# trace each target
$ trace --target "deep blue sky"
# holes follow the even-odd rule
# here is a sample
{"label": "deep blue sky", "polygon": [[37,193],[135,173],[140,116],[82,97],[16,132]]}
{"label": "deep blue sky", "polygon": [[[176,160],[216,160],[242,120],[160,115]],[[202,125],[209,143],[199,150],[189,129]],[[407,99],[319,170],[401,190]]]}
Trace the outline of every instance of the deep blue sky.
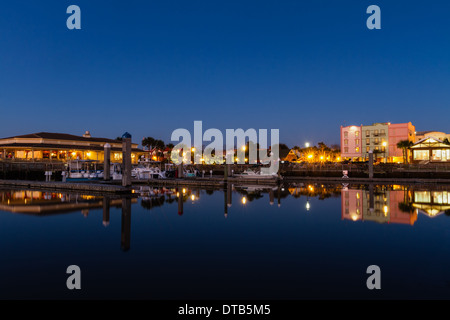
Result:
{"label": "deep blue sky", "polygon": [[[0,100],[1,116],[0,137],[43,131],[80,134],[89,129],[94,136],[115,138],[127,131],[133,135],[133,141],[140,142],[143,136],[152,136],[169,142],[172,131],[177,128],[186,128],[192,131],[194,120],[203,120],[203,128],[279,128],[280,140],[291,146],[312,142],[339,143],[339,125],[368,124],[375,122],[413,122],[417,131],[434,130],[450,132],[450,1],[298,1],[205,1],[99,1],[76,0],[33,1],[5,1],[0,8]],[[381,7],[382,30],[367,30],[366,25],[366,7],[375,3]],[[72,3],[81,7],[82,30],[68,30],[66,26],[66,8]]]}

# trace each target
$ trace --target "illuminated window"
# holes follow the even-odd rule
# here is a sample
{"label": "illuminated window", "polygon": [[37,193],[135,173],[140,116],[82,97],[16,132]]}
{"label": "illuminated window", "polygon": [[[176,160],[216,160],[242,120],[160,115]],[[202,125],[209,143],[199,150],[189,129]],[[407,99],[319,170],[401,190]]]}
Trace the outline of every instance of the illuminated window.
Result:
{"label": "illuminated window", "polygon": [[370,139],[366,139],[366,145],[369,145],[370,143]]}
{"label": "illuminated window", "polygon": [[427,150],[414,150],[413,153],[413,159],[416,160],[429,160],[429,151]]}
{"label": "illuminated window", "polygon": [[344,139],[344,145],[348,145],[348,139]]}
{"label": "illuminated window", "polygon": [[355,139],[355,145],[359,145],[360,141],[359,139]]}
{"label": "illuminated window", "polygon": [[415,191],[414,194],[414,202],[425,203],[430,203],[431,201],[431,195],[430,191]]}
{"label": "illuminated window", "polygon": [[359,131],[356,131],[355,133],[355,137],[359,137]]}
{"label": "illuminated window", "polygon": [[368,145],[366,148],[366,152],[369,152],[370,151],[370,147]]}
{"label": "illuminated window", "polygon": [[366,130],[366,137],[369,137],[370,135],[370,130]]}
{"label": "illuminated window", "polygon": [[355,150],[356,153],[358,153],[360,149],[358,148],[360,147],[356,147]]}
{"label": "illuminated window", "polygon": [[344,137],[347,138],[348,137],[348,133],[346,130],[344,133]]}

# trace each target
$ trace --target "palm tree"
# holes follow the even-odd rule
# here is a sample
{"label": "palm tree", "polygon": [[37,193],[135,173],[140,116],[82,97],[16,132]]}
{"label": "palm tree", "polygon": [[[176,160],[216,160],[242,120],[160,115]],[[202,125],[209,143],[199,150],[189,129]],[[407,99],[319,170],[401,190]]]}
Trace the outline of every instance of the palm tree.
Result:
{"label": "palm tree", "polygon": [[407,151],[413,144],[413,142],[409,140],[402,140],[397,143],[397,148],[402,149],[403,155],[404,163],[408,163],[407,155]]}
{"label": "palm tree", "polygon": [[152,149],[155,143],[155,139],[152,137],[144,137],[142,141],[142,146],[146,146],[146,148],[147,146],[150,151]]}

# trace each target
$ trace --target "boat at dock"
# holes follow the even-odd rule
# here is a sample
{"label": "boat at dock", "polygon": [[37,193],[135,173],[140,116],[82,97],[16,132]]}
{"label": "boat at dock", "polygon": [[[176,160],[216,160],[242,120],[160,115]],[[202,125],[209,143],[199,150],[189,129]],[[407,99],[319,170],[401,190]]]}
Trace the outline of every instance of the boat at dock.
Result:
{"label": "boat at dock", "polygon": [[103,178],[103,171],[96,169],[100,162],[93,160],[72,160],[68,161],[67,176],[66,181],[79,181],[98,180]]}
{"label": "boat at dock", "polygon": [[240,178],[251,179],[275,179],[277,178],[277,174],[264,174],[260,172],[256,172],[250,169],[248,169],[243,172],[239,174],[235,174],[233,175]]}

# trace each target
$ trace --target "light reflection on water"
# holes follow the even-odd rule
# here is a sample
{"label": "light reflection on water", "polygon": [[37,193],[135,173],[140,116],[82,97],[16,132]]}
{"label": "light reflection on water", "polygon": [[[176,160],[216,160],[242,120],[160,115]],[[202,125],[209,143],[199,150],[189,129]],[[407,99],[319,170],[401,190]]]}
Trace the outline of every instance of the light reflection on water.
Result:
{"label": "light reflection on water", "polygon": [[[4,261],[0,267],[3,288],[0,292],[0,298],[126,298],[177,299],[206,298],[249,299],[272,298],[277,299],[332,298],[450,298],[450,276],[446,275],[450,265],[449,245],[450,227],[450,186],[350,185],[298,184],[277,186],[248,186],[228,185],[225,189],[173,188],[140,187],[129,197],[21,190],[0,190],[0,253]],[[74,294],[65,288],[65,268],[71,264],[79,265],[83,272],[83,290]],[[365,286],[367,265],[379,264],[383,275],[383,288],[377,292],[369,291]]]}

